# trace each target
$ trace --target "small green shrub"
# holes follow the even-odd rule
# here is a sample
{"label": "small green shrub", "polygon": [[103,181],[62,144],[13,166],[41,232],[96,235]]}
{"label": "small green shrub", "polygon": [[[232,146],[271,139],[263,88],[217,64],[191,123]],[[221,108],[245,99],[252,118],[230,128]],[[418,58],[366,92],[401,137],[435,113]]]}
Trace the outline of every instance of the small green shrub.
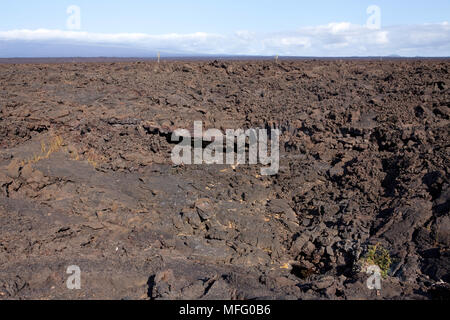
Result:
{"label": "small green shrub", "polygon": [[378,242],[376,245],[369,246],[368,250],[366,254],[362,260],[365,266],[376,265],[380,268],[382,276],[385,277],[387,276],[390,269],[392,263],[392,259],[390,255],[388,250],[382,247]]}

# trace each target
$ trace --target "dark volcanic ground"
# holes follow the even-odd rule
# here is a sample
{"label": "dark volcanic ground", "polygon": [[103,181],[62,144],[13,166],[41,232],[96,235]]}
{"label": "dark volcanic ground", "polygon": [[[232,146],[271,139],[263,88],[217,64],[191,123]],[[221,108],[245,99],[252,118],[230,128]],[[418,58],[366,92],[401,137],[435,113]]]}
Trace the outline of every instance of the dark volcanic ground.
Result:
{"label": "dark volcanic ground", "polygon": [[[42,64],[0,64],[0,299],[101,299],[200,299],[428,299],[449,297],[450,239],[449,137],[450,95],[449,60],[303,60],[295,61],[242,61],[138,62]],[[191,128],[194,120],[202,120],[207,128],[281,128],[281,167],[277,176],[259,176],[260,166],[198,165],[176,167],[171,163],[169,137],[174,128]],[[370,245],[386,248],[393,262],[379,292],[367,289],[364,258]],[[66,289],[66,267],[77,264],[81,269],[81,290]]]}

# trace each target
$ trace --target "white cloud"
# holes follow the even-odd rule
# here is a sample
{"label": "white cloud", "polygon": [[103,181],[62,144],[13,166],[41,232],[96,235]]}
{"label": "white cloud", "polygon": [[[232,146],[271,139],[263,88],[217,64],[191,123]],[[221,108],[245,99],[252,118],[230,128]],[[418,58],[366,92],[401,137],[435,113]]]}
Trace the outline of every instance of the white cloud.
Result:
{"label": "white cloud", "polygon": [[292,46],[296,46],[309,47],[311,46],[311,42],[309,38],[305,37],[287,37],[285,38],[281,38],[279,41],[279,43],[283,46],[287,47]]}
{"label": "white cloud", "polygon": [[339,23],[331,23],[326,27],[329,27],[324,29],[330,29],[331,31],[331,33],[335,34],[343,32],[350,30],[351,26],[351,24],[347,22],[343,22]]}
{"label": "white cloud", "polygon": [[49,42],[53,41],[75,43],[122,45],[144,49],[173,51],[174,52],[216,54],[270,55],[325,56],[357,56],[397,54],[411,56],[419,55],[428,56],[450,56],[450,26],[448,22],[432,24],[387,27],[377,30],[370,29],[365,26],[357,25],[346,22],[341,22],[318,26],[300,28],[294,31],[273,33],[257,33],[244,30],[238,31],[233,34],[225,35],[200,32],[189,34],[182,34],[176,33],[156,35],[141,33],[121,33],[111,34],[42,29],[32,30],[22,30],[0,31],[0,40],[43,41]]}
{"label": "white cloud", "polygon": [[211,38],[216,37],[221,37],[220,35],[208,34],[203,32],[199,32],[190,34],[177,34],[175,33],[159,35],[152,35],[141,33],[119,33],[113,34],[97,33],[93,33],[77,31],[64,31],[58,30],[39,29],[35,30],[16,30],[0,32],[0,39],[7,40],[65,40],[85,42],[121,44],[122,43],[131,43],[142,44],[146,42],[171,41],[207,41]]}
{"label": "white cloud", "polygon": [[380,44],[388,44],[389,42],[388,36],[388,32],[386,31],[375,32],[375,43]]}

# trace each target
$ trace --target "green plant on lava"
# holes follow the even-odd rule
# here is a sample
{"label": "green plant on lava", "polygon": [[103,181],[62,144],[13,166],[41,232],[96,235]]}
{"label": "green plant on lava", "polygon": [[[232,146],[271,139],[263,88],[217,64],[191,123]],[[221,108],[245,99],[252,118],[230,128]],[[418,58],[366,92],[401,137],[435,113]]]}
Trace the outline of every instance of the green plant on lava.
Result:
{"label": "green plant on lava", "polygon": [[368,250],[362,261],[365,266],[376,265],[380,268],[382,277],[386,277],[390,269],[392,263],[392,259],[390,255],[388,250],[384,248],[378,243],[377,244],[369,246]]}

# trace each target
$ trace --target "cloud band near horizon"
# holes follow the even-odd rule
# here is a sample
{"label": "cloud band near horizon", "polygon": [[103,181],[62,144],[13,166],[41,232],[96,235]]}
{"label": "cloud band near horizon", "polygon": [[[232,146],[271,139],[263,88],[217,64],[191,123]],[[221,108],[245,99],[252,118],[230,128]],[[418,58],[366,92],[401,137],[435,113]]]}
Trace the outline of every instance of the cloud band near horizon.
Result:
{"label": "cloud band near horizon", "polygon": [[191,55],[200,54],[233,55],[256,55],[267,56],[271,55],[292,56],[385,56],[394,54],[404,56],[426,56],[435,57],[450,56],[450,24],[446,22],[431,24],[386,27],[376,30],[346,22],[310,27],[303,27],[293,31],[273,33],[258,33],[246,31],[238,31],[232,34],[219,34],[200,32],[185,34],[174,33],[168,34],[154,35],[143,33],[116,33],[112,34],[77,31],[53,30],[45,29],[0,31],[0,51],[2,41],[24,41],[52,43],[53,42],[79,44],[115,45],[147,50],[158,50],[174,53]]}

